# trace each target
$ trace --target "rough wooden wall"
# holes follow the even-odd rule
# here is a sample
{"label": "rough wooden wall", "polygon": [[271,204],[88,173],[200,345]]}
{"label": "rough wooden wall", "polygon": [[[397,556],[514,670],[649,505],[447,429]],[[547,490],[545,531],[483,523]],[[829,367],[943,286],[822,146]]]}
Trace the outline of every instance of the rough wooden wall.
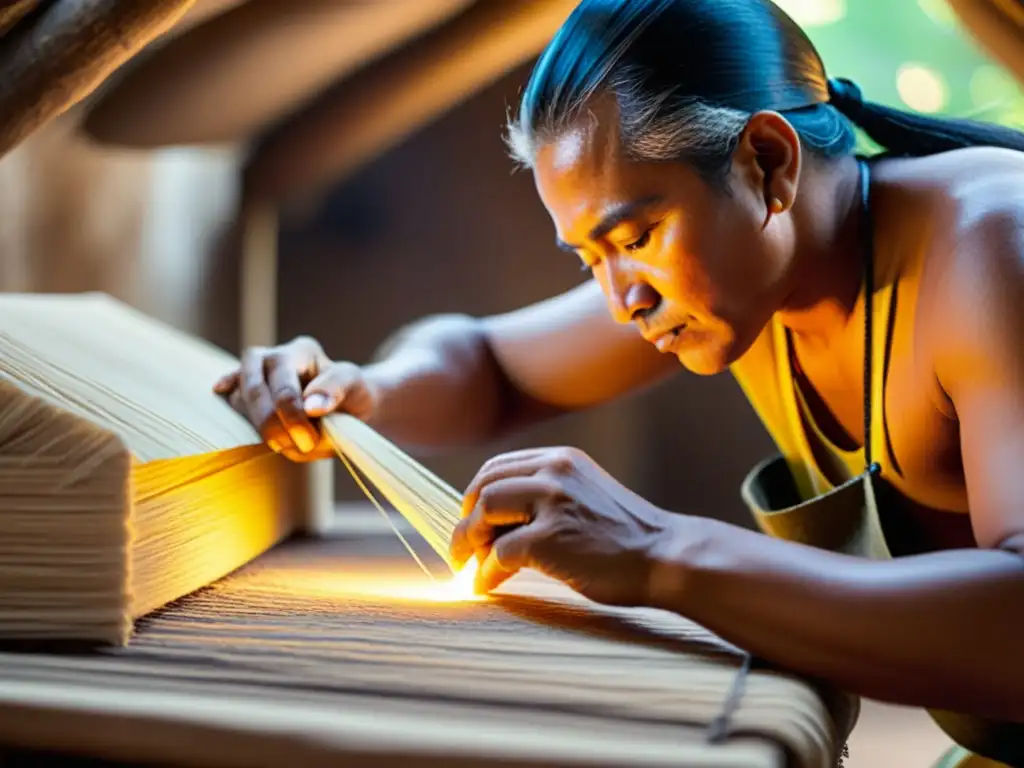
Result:
{"label": "rough wooden wall", "polygon": [[80,110],[73,110],[29,138],[0,161],[0,291],[67,292],[101,290],[187,330],[200,330],[207,255],[233,215],[237,162],[231,152],[214,150],[118,151],[93,145],[75,132]]}

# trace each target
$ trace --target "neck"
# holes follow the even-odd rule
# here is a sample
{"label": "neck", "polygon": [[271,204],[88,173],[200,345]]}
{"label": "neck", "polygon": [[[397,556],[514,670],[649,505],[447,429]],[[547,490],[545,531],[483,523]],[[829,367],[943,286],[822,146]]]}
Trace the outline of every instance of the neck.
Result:
{"label": "neck", "polygon": [[831,339],[847,327],[862,287],[864,259],[860,229],[863,225],[858,165],[854,158],[846,158],[837,163],[816,167],[808,167],[801,182],[806,192],[800,195],[792,211],[797,246],[793,272],[793,287],[778,315],[783,324],[799,336],[823,340]]}

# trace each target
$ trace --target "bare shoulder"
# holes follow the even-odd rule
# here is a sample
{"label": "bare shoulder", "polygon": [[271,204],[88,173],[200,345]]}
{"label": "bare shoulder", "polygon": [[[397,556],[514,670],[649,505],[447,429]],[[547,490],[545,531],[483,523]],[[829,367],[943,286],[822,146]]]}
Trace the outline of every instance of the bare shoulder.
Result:
{"label": "bare shoulder", "polygon": [[1024,153],[992,148],[975,148],[921,159],[892,161],[884,165],[879,179],[887,204],[889,226],[904,228],[903,244],[917,244],[906,257],[914,262],[908,271],[915,274],[918,334],[924,334],[934,355],[936,368],[964,371],[967,357],[982,366],[988,350],[1010,343],[1012,333],[1020,339],[1024,315]]}
{"label": "bare shoulder", "polygon": [[543,403],[570,410],[599,405],[661,380],[681,368],[674,357],[663,355],[642,338],[635,327],[617,324],[611,316],[600,288],[593,280],[562,294],[511,312],[487,318],[484,322],[485,331],[496,358],[511,382],[525,394]]}

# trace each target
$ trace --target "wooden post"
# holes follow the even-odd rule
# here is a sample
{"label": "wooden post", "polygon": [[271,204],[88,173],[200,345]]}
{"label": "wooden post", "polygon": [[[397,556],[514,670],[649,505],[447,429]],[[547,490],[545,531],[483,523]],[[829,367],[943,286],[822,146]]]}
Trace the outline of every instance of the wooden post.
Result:
{"label": "wooden post", "polygon": [[[242,349],[257,346],[270,346],[278,342],[278,209],[271,202],[244,194],[240,211],[242,233],[240,267],[240,336]],[[302,532],[314,536],[324,533],[330,525],[334,515],[334,461],[324,460],[305,465],[305,493],[299,492],[298,529]]]}

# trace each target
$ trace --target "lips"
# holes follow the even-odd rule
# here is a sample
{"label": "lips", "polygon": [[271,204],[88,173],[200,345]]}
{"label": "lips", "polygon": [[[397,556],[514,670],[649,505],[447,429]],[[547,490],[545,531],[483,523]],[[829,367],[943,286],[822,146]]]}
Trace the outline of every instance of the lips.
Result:
{"label": "lips", "polygon": [[652,335],[647,339],[661,352],[669,352],[679,339],[680,335],[686,328],[686,324],[683,324],[658,335]]}

